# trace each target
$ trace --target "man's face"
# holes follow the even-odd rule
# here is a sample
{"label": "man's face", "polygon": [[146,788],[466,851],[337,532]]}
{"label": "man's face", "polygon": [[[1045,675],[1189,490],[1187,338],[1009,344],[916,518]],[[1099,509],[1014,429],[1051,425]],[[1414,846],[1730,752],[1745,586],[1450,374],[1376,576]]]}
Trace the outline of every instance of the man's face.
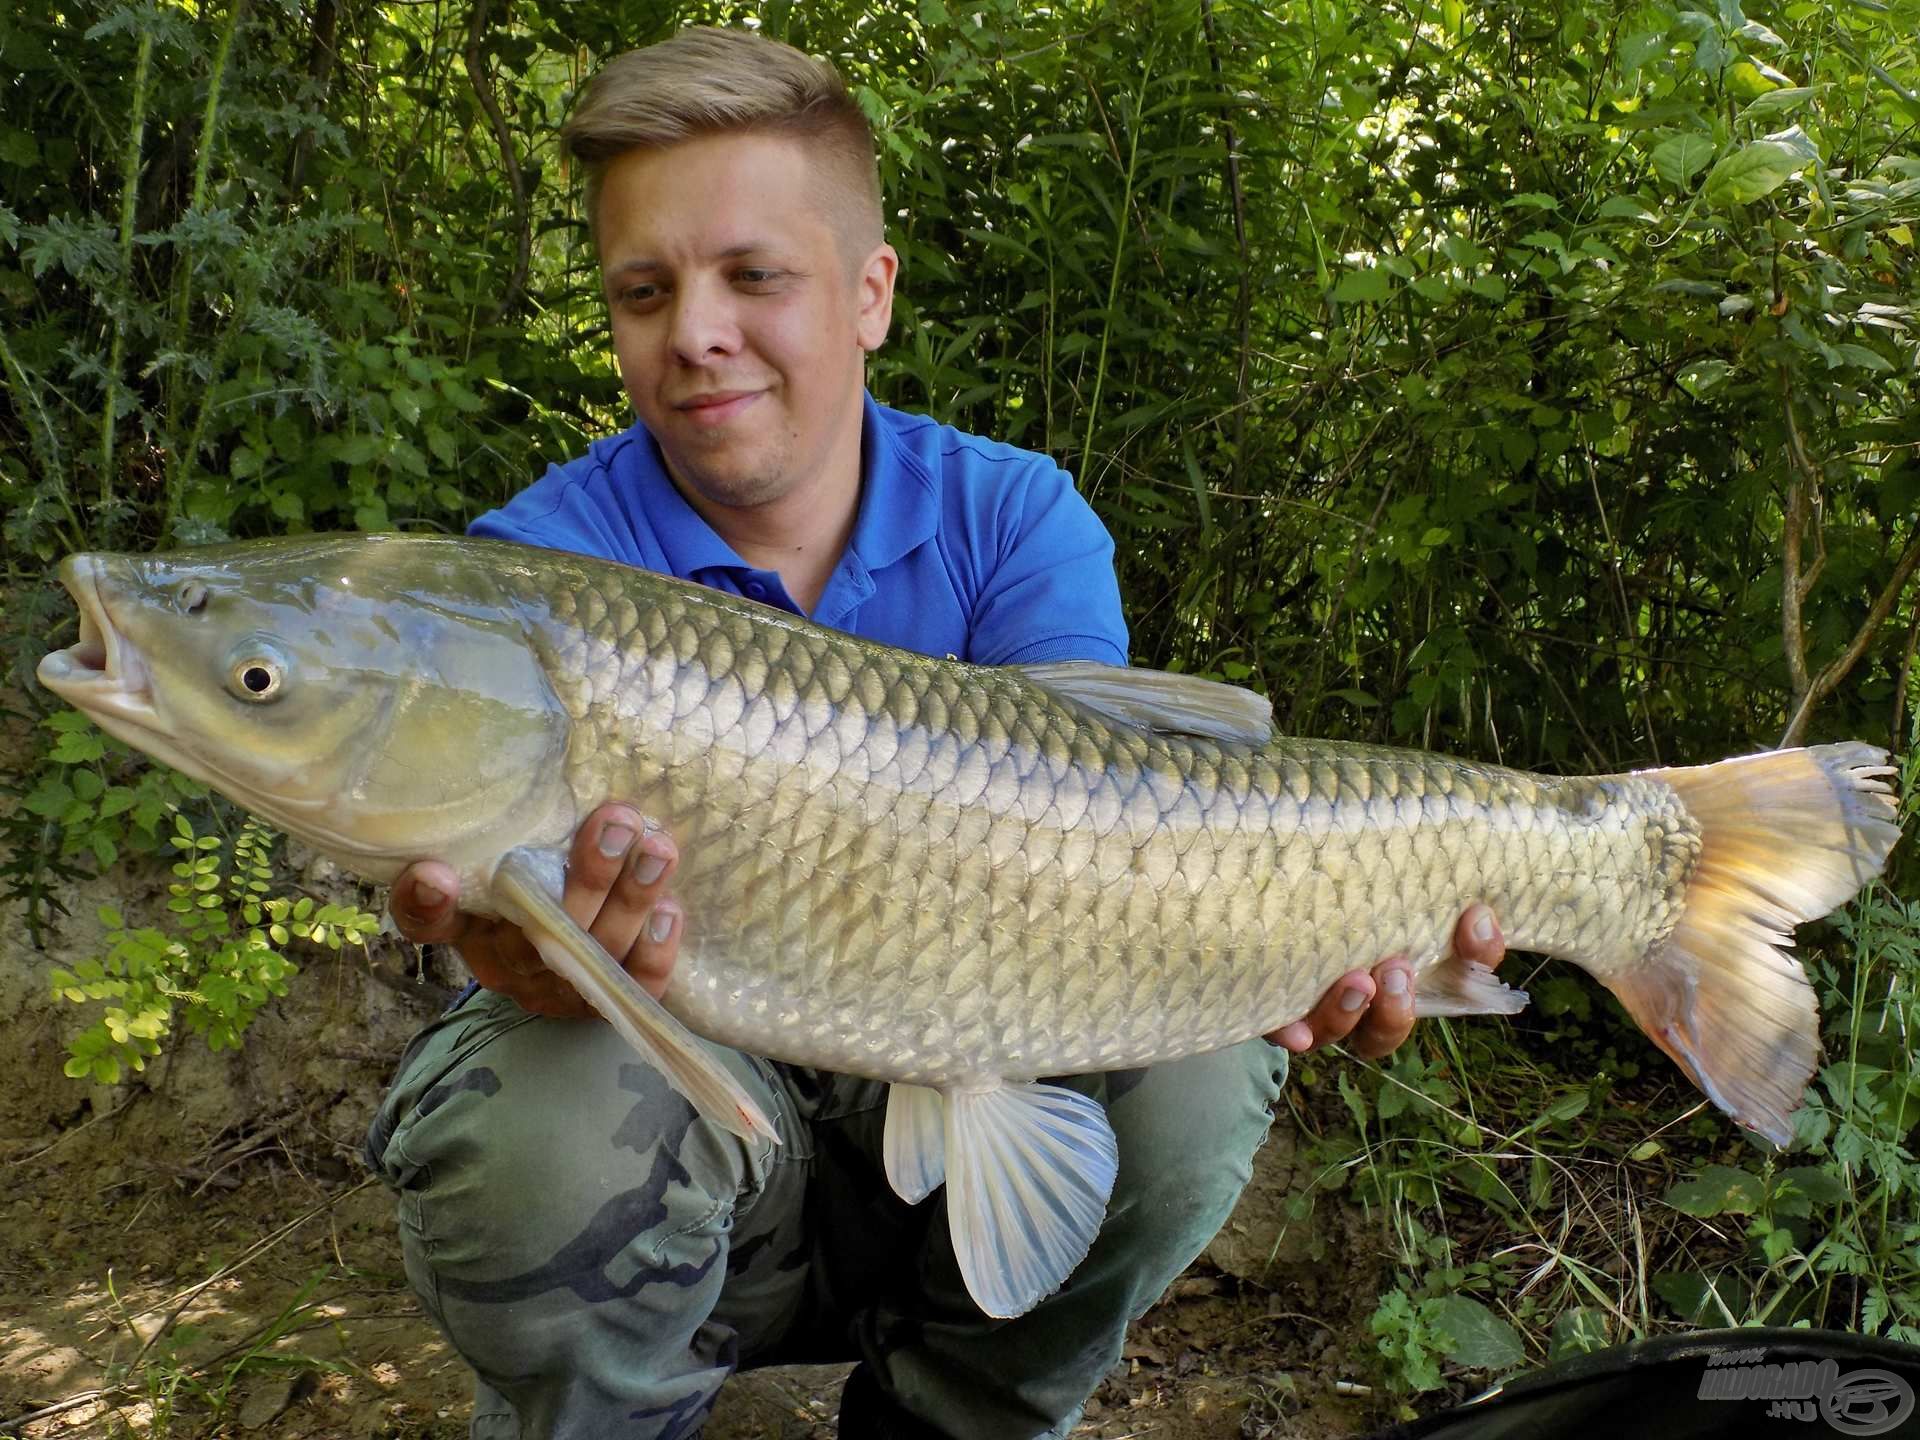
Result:
{"label": "man's face", "polygon": [[858,465],[865,353],[880,345],[889,323],[896,258],[888,245],[852,255],[833,225],[836,175],[792,139],[740,133],[705,137],[663,149],[631,151],[608,164],[599,197],[598,241],[616,354],[630,402],[659,445],[675,481],[716,505],[750,507],[780,499],[835,466]]}

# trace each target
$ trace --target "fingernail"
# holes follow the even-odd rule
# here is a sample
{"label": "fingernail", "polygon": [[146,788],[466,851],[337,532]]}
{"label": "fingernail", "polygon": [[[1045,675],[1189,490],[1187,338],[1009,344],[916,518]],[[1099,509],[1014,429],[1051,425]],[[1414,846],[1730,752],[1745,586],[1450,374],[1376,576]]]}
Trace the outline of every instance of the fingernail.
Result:
{"label": "fingernail", "polygon": [[1398,997],[1407,994],[1409,987],[1409,977],[1405,969],[1396,967],[1389,970],[1384,978],[1384,990],[1390,995]]}
{"label": "fingernail", "polygon": [[648,925],[649,938],[656,943],[664,943],[671,935],[677,918],[673,911],[663,906],[657,906],[652,910]]}
{"label": "fingernail", "polygon": [[413,888],[413,897],[417,908],[434,908],[446,903],[447,895],[438,888],[423,882],[416,882]]}
{"label": "fingernail", "polygon": [[1495,926],[1491,912],[1482,907],[1471,925],[1471,934],[1475,940],[1483,943],[1489,941],[1493,938]]}
{"label": "fingernail", "polygon": [[1357,1011],[1367,1003],[1368,996],[1363,990],[1357,987],[1348,987],[1342,991],[1339,1001],[1341,1010],[1349,1013]]}
{"label": "fingernail", "polygon": [[614,859],[625,854],[633,842],[634,832],[630,827],[620,824],[609,824],[602,829],[597,846],[604,857]]}
{"label": "fingernail", "polygon": [[666,858],[650,853],[644,853],[634,866],[634,878],[641,886],[650,886],[659,880],[666,867]]}

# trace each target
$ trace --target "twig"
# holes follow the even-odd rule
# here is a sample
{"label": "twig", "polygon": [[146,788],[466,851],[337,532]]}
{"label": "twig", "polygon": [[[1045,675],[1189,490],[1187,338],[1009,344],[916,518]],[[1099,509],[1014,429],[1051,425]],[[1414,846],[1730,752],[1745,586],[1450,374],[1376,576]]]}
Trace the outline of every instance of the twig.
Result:
{"label": "twig", "polygon": [[[1251,343],[1251,272],[1245,204],[1237,133],[1228,110],[1222,116],[1226,176],[1230,195],[1239,263],[1236,307],[1238,351],[1233,419],[1233,479],[1237,488],[1244,473],[1245,432]],[[1223,86],[1223,70],[1214,21],[1213,0],[1202,0],[1201,15],[1215,86]]]}
{"label": "twig", "polygon": [[1796,703],[1810,688],[1802,607],[1815,575],[1801,575],[1801,547],[1807,516],[1807,486],[1819,494],[1819,474],[1808,453],[1799,430],[1788,373],[1784,365],[1778,371],[1791,465],[1784,511],[1782,562],[1782,633],[1785,659]]}
{"label": "twig", "polygon": [[1897,677],[1895,691],[1895,703],[1891,728],[1894,746],[1898,748],[1902,744],[1903,734],[1904,706],[1916,656],[1916,649],[1920,647],[1920,605],[1916,605],[1913,622],[1910,626],[1901,665]]}
{"label": "twig", "polygon": [[[1804,736],[1814,707],[1833,691],[1864,655],[1882,624],[1894,610],[1908,582],[1920,564],[1920,526],[1914,534],[1845,651],[1816,674],[1809,674],[1802,604],[1825,565],[1826,555],[1821,529],[1820,475],[1800,433],[1787,370],[1780,368],[1781,391],[1791,465],[1783,537],[1782,635],[1792,689],[1791,714],[1778,744],[1783,747],[1798,744]],[[1818,552],[1812,567],[1801,573],[1801,546],[1810,511]]]}
{"label": "twig", "polygon": [[1832,692],[1865,654],[1882,624],[1895,607],[1908,582],[1920,566],[1920,526],[1916,526],[1915,534],[1894,567],[1893,574],[1877,596],[1846,650],[1815,677],[1805,695],[1797,698],[1796,707],[1779,743],[1783,746],[1797,744],[1804,735],[1811,713],[1820,700]]}
{"label": "twig", "polygon": [[464,62],[474,93],[493,130],[510,186],[516,238],[515,264],[502,297],[492,311],[492,321],[496,323],[516,305],[525,286],[530,263],[531,231],[526,181],[515,149],[513,136],[494,93],[481,51],[488,9],[487,0],[477,0],[472,9],[464,51]]}
{"label": "twig", "polygon": [[[144,1343],[128,1368],[134,1369],[158,1340],[166,1334],[204,1290],[249,1264],[310,1220],[377,1182],[378,1176],[369,1176],[350,1188],[322,1202],[257,1242],[236,1259],[174,1297],[178,1302],[154,1333]],[[168,1301],[131,1314],[128,1321],[136,1321],[174,1302]]]}
{"label": "twig", "polygon": [[130,1386],[123,1385],[81,1392],[22,1415],[0,1423],[0,1432],[18,1435],[22,1427],[39,1420],[48,1418],[96,1401],[103,1400],[110,1396],[129,1392]]}

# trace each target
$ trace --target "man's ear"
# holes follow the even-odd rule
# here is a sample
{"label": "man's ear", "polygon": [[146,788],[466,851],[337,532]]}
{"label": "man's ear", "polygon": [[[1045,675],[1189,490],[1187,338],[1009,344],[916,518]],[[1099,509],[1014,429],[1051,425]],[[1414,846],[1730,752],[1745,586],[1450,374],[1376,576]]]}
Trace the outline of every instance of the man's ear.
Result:
{"label": "man's ear", "polygon": [[884,341],[890,326],[894,287],[899,261],[893,247],[883,242],[867,258],[856,272],[855,287],[859,308],[857,313],[856,336],[861,349],[870,352],[876,350]]}

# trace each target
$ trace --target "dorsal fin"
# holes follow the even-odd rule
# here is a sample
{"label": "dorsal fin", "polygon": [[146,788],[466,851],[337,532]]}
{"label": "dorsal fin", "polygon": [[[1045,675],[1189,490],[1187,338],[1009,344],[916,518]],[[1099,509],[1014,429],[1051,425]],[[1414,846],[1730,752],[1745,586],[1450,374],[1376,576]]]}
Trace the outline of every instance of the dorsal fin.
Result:
{"label": "dorsal fin", "polygon": [[1055,694],[1079,702],[1107,718],[1135,728],[1256,745],[1267,743],[1272,737],[1272,705],[1266,698],[1240,687],[1183,674],[1109,665],[1088,661],[1059,661],[1016,666],[1028,679]]}

